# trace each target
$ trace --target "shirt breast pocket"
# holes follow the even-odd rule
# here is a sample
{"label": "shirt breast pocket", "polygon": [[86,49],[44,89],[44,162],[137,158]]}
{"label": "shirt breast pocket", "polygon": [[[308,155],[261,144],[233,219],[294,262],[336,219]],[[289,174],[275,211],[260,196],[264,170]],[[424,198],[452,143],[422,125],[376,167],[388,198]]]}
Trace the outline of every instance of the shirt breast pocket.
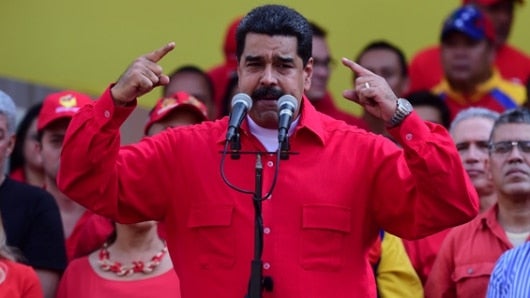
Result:
{"label": "shirt breast pocket", "polygon": [[300,262],[302,267],[307,270],[328,271],[334,271],[338,270],[342,267],[346,251],[345,243],[347,235],[351,232],[351,212],[350,208],[340,206],[326,205],[304,205],[302,212],[302,229]]}
{"label": "shirt breast pocket", "polygon": [[212,267],[231,268],[235,262],[235,244],[236,236],[234,232],[231,228],[234,206],[213,206],[192,209],[188,222],[188,228],[194,230],[194,236],[192,240],[197,251],[199,265],[204,269],[208,269]]}
{"label": "shirt breast pocket", "polygon": [[466,264],[457,266],[452,276],[452,278],[455,284],[457,296],[462,297],[484,297],[487,289],[490,277],[495,265],[495,262],[482,262],[480,263]]}

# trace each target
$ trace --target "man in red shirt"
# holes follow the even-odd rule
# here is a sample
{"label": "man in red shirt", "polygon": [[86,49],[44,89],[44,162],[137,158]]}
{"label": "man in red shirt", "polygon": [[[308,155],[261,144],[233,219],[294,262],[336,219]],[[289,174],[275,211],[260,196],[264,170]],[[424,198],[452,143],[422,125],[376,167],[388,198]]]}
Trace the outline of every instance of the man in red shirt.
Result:
{"label": "man in red shirt", "polygon": [[45,189],[52,194],[59,207],[63,226],[67,256],[69,261],[75,258],[88,254],[101,246],[114,229],[111,221],[89,211],[71,199],[57,188],[56,179],[60,161],[60,156],[66,130],[73,115],[83,106],[92,102],[90,96],[75,91],[68,90],[50,94],[45,98],[37,120],[38,137],[45,175]]}
{"label": "man in red shirt", "polygon": [[[523,0],[463,0],[463,4],[473,4],[480,8],[492,21],[495,29],[495,66],[499,71],[503,78],[516,83],[523,83],[530,78],[530,58],[527,54],[507,43],[507,40],[513,24],[514,11],[516,3],[523,3]],[[409,67],[411,84],[410,91],[429,90],[441,81],[443,74],[442,64],[440,58],[440,46],[436,45],[420,51],[412,58]]]}
{"label": "man in red shirt", "polygon": [[[480,213],[488,210],[496,201],[496,193],[487,166],[489,157],[488,152],[488,141],[495,121],[500,114],[487,109],[473,107],[462,111],[456,116],[449,129],[454,142],[459,153],[464,167],[470,178],[479,196],[480,202]],[[424,284],[431,271],[433,264],[442,244],[450,229],[443,231],[418,240],[404,241],[406,249],[417,272]]]}
{"label": "man in red shirt", "polygon": [[481,106],[499,112],[522,105],[527,99],[523,85],[515,83],[502,79],[493,65],[494,51],[493,45],[494,39],[493,27],[490,21],[482,12],[472,5],[468,5],[457,9],[446,19],[440,35],[442,64],[444,69],[444,79],[431,90],[443,99],[449,108],[452,118],[461,110],[473,106]]}
{"label": "man in red shirt", "polygon": [[[96,103],[84,107],[73,119],[66,136],[58,181],[61,189],[73,199],[95,211],[124,223],[152,220],[164,221],[167,231],[167,243],[181,286],[182,297],[243,297],[247,293],[251,271],[267,277],[259,295],[263,297],[376,297],[374,279],[367,256],[381,229],[405,238],[418,238],[470,220],[477,214],[477,198],[448,134],[441,126],[424,123],[412,110],[406,100],[397,98],[383,78],[344,58],[343,64],[359,75],[354,89],[345,92],[344,96],[361,104],[368,112],[378,115],[388,123],[390,133],[401,143],[403,150],[387,139],[346,124],[316,111],[303,94],[310,86],[313,69],[311,29],[306,19],[296,11],[282,5],[265,5],[254,9],[242,19],[237,31],[238,90],[251,98],[252,106],[239,127],[227,133],[229,118],[176,129],[141,140],[138,144],[120,147],[119,127],[136,106],[138,97],[169,81],[157,62],[176,46],[172,43],[136,59],[115,84],[108,88]],[[285,129],[292,154],[283,160],[280,150],[285,144],[285,138],[279,138],[278,98],[294,97],[293,121]],[[233,140],[239,141],[242,150],[256,154],[240,154],[239,160],[223,152]],[[254,247],[256,232],[263,237],[262,246]]]}
{"label": "man in red shirt", "polygon": [[491,273],[497,260],[503,252],[528,240],[530,235],[530,111],[521,108],[503,113],[495,122],[489,140],[489,168],[493,183],[497,191],[497,204],[468,223],[453,229],[447,236],[443,243],[426,284],[425,291],[426,297],[485,297]]}

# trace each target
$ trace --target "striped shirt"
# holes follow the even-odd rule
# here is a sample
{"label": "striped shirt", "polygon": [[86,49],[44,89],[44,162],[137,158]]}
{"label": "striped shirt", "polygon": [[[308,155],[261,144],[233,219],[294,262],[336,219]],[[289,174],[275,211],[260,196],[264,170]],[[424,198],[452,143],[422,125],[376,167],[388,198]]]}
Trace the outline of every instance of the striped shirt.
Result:
{"label": "striped shirt", "polygon": [[518,247],[507,251],[500,257],[491,276],[487,294],[487,298],[493,298],[530,297],[530,241]]}

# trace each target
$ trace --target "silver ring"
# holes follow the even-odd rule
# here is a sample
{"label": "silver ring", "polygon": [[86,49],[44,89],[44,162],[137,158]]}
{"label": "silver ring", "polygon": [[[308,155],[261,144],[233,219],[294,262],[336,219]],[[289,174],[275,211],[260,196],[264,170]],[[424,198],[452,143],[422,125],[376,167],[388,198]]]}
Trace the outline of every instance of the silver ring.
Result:
{"label": "silver ring", "polygon": [[366,89],[369,89],[370,87],[370,86],[369,82],[365,82],[364,84]]}

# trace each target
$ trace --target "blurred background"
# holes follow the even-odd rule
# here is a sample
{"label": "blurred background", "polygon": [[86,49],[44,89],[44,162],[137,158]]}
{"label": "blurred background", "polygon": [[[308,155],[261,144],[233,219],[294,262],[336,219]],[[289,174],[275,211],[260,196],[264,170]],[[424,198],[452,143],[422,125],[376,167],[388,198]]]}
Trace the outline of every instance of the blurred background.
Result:
{"label": "blurred background", "polygon": [[[255,6],[270,3],[265,1],[181,1],[159,0],[142,1],[134,0],[97,0],[85,1],[49,0],[45,1],[29,0],[23,1],[1,0],[0,5],[0,88],[12,96],[21,108],[41,100],[46,93],[59,89],[74,89],[97,97],[110,83],[115,81],[135,58],[174,40],[177,46],[161,63],[167,73],[184,64],[195,64],[206,70],[223,61],[222,45],[226,28],[233,19],[243,15]],[[437,43],[442,20],[455,8],[461,4],[461,0],[423,0],[317,1],[292,1],[276,2],[296,9],[305,16],[328,30],[328,41],[335,60],[345,57],[353,58],[369,42],[376,39],[386,39],[403,49],[408,59],[421,48]],[[528,3],[516,8],[515,23],[509,42],[530,54],[530,8]],[[338,64],[333,71],[330,86],[338,105],[343,109],[354,114],[360,113],[358,107],[342,98],[341,94],[344,89],[351,87],[351,72]],[[156,90],[140,100],[140,104],[149,109],[161,95],[161,90]]]}

